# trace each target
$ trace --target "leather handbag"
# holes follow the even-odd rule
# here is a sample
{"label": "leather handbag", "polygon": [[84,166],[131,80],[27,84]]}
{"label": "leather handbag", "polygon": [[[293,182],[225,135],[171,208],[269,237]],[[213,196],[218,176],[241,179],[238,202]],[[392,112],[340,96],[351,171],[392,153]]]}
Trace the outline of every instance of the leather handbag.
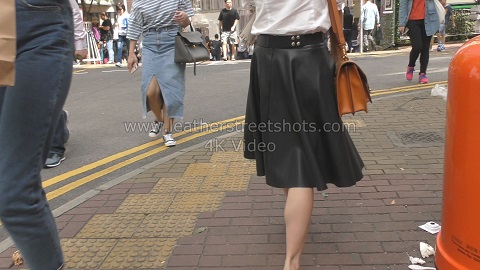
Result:
{"label": "leather handbag", "polygon": [[358,65],[349,59],[346,52],[346,46],[341,19],[337,6],[336,0],[327,0],[329,9],[330,18],[332,26],[330,30],[331,53],[336,62],[336,71],[335,82],[338,110],[340,116],[347,114],[354,114],[359,111],[363,111],[367,112],[367,102],[371,101],[370,90],[366,75],[365,74]]}
{"label": "leather handbag", "polygon": [[15,0],[8,0],[6,1],[2,1],[2,9],[0,9],[0,25],[3,25],[0,29],[0,86],[14,86],[15,82],[15,72],[16,50],[17,46],[16,37],[16,25]]}
{"label": "leather handbag", "polygon": [[201,33],[197,31],[194,31],[192,25],[190,25],[191,32],[177,32],[177,36],[175,38],[175,50],[174,63],[194,63],[194,75],[196,75],[196,62],[210,60],[210,55],[203,38]]}

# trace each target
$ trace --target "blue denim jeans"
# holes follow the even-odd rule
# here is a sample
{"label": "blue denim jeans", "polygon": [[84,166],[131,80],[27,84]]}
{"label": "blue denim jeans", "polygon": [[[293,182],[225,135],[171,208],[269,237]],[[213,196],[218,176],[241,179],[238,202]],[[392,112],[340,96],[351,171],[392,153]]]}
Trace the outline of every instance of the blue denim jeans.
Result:
{"label": "blue denim jeans", "polygon": [[113,63],[115,59],[114,58],[113,41],[114,40],[108,40],[106,43],[108,54],[108,61]]}
{"label": "blue denim jeans", "polygon": [[127,48],[127,58],[128,60],[129,45],[129,41],[126,37],[126,36],[119,35],[119,38],[117,42],[117,57],[116,62],[122,63],[123,49],[123,45],[125,44]]}
{"label": "blue denim jeans", "polygon": [[69,138],[69,131],[67,127],[67,112],[64,110],[62,110],[59,116],[55,130],[53,136],[53,140],[50,148],[49,153],[53,153],[62,154],[65,152],[65,145]]}
{"label": "blue denim jeans", "polygon": [[16,60],[16,78],[14,87],[0,87],[0,217],[3,224],[24,257],[29,268],[33,270],[53,270],[62,268],[64,262],[56,225],[43,188],[40,172],[46,159],[56,124],[69,90],[72,76],[73,44],[73,24],[69,0],[16,0],[17,55]]}

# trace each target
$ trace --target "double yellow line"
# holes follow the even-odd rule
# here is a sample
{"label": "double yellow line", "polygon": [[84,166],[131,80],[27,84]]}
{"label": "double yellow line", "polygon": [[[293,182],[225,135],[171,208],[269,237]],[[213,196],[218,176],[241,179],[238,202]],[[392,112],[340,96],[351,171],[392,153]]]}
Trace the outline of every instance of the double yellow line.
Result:
{"label": "double yellow line", "polygon": [[[44,188],[60,183],[80,174],[92,171],[99,167],[129,156],[135,154],[135,156],[93,173],[67,184],[47,193],[47,198],[50,200],[58,197],[79,187],[117,170],[141,160],[166,150],[168,148],[164,145],[158,146],[163,143],[162,138],[154,141],[126,150],[102,159],[49,179],[43,182]],[[201,126],[184,131],[175,134],[177,139],[177,145],[182,144],[200,137],[213,133],[236,127],[244,123],[245,115]],[[371,97],[376,96],[413,91],[430,88],[436,84],[443,84],[447,81],[443,81],[433,83],[401,87],[382,90],[375,90],[371,91]],[[154,147],[159,146],[144,153],[136,154],[142,151]]]}
{"label": "double yellow line", "polygon": [[[79,179],[47,193],[47,199],[51,200],[94,180],[126,166],[166,150],[166,146],[162,145],[146,152],[137,155],[133,157],[115,164],[109,167]],[[95,169],[101,166],[144,150],[157,145],[163,143],[162,138],[154,141],[126,150],[71,171],[54,177],[43,182],[43,187],[45,188],[62,182],[75,176]],[[189,130],[176,133],[177,141],[177,145],[182,144],[202,136],[220,131],[232,129],[244,123],[244,116],[238,117],[200,126]],[[183,138],[179,137],[191,133],[195,133],[191,135]]]}
{"label": "double yellow line", "polygon": [[437,84],[445,84],[448,82],[446,81],[442,81],[438,82],[434,82],[425,84],[419,84],[395,88],[382,90],[373,90],[369,93],[372,97],[377,96],[398,93],[407,92],[425,89],[431,88]]}

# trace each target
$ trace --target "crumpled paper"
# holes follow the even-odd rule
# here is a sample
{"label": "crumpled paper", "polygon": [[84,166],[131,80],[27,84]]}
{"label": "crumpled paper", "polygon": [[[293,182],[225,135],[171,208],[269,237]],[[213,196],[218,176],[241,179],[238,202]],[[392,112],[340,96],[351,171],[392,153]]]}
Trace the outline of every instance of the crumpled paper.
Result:
{"label": "crumpled paper", "polygon": [[415,257],[409,256],[409,259],[412,264],[418,264],[422,265],[426,263],[424,260],[417,257]]}
{"label": "crumpled paper", "polygon": [[426,258],[430,256],[435,254],[435,251],[433,247],[426,243],[422,242],[420,242],[420,251],[423,258]]}
{"label": "crumpled paper", "polygon": [[433,89],[432,87],[431,93],[431,96],[441,96],[446,102],[447,96],[447,87],[444,85],[436,84]]}

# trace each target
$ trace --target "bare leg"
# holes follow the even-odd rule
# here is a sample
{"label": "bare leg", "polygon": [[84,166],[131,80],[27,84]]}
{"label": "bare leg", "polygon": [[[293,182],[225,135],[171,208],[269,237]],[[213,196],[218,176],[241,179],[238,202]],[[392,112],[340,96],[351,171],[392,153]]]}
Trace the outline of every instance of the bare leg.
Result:
{"label": "bare leg", "polygon": [[166,106],[164,106],[162,110],[165,117],[164,118],[164,134],[172,133],[174,118],[169,118],[167,117]]}
{"label": "bare leg", "polygon": [[156,77],[152,77],[152,78],[148,87],[147,92],[147,102],[149,106],[156,118],[158,122],[164,122],[164,116],[163,112],[165,107],[164,104],[159,85],[157,81]]}
{"label": "bare leg", "polygon": [[312,188],[290,188],[285,192],[288,194],[284,211],[284,215],[286,226],[286,256],[284,270],[296,270],[300,269],[300,258],[303,251],[312,213],[314,196]]}
{"label": "bare leg", "polygon": [[236,49],[236,45],[234,44],[232,44],[232,47],[231,60],[235,60]]}
{"label": "bare leg", "polygon": [[168,118],[165,103],[162,96],[161,91],[156,78],[154,76],[151,81],[147,90],[147,101],[150,108],[156,117],[157,121],[164,123],[164,133],[166,134],[172,132],[174,118]]}
{"label": "bare leg", "polygon": [[228,56],[227,45],[227,44],[222,42],[223,58],[225,60],[226,60]]}

